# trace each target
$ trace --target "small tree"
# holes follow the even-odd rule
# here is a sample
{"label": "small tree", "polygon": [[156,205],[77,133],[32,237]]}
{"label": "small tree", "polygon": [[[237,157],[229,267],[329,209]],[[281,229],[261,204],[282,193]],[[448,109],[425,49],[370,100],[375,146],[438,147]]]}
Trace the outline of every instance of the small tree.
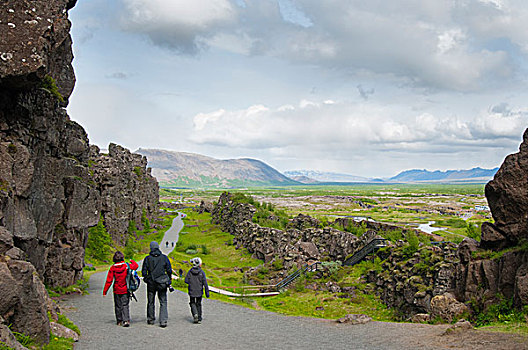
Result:
{"label": "small tree", "polygon": [[106,229],[104,225],[104,220],[102,214],[98,223],[96,226],[89,228],[88,243],[87,241],[86,255],[90,258],[100,261],[107,261],[109,257],[111,249],[112,244],[112,240]]}

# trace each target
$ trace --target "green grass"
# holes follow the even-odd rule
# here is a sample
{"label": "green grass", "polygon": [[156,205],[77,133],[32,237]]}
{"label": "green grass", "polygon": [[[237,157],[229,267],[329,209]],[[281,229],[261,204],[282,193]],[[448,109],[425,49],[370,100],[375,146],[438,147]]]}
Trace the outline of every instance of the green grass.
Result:
{"label": "green grass", "polygon": [[[173,262],[173,268],[177,271],[180,267],[185,271],[189,270],[191,266],[187,262],[193,257],[197,256],[201,257],[203,263],[202,267],[206,273],[210,284],[216,286],[235,286],[240,285],[242,281],[243,273],[239,271],[235,271],[235,267],[239,268],[252,267],[262,264],[262,261],[251,258],[251,255],[244,249],[237,250],[230,243],[234,237],[228,233],[221,232],[218,226],[210,223],[211,218],[209,214],[199,214],[192,210],[183,210],[187,215],[184,230],[187,234],[180,234],[178,242],[175,249],[169,256]],[[197,248],[196,253],[190,254],[185,253],[191,247]],[[206,255],[202,246],[206,246]]]}
{"label": "green grass", "polygon": [[88,287],[88,276],[84,276],[74,284],[66,287],[50,287],[46,286],[47,291],[50,297],[57,297],[62,295],[74,293],[78,293],[85,294]]}
{"label": "green grass", "polygon": [[79,335],[81,335],[80,329],[79,329],[77,325],[76,325],[69,319],[65,316],[61,314],[58,314],[58,323],[72,330],[78,334]]}
{"label": "green grass", "polygon": [[366,314],[378,321],[394,321],[393,314],[394,313],[372,295],[361,293],[356,294],[353,298],[340,298],[329,292],[297,291],[293,289],[289,290],[277,296],[264,298],[257,301],[258,305],[266,310],[293,316],[303,316],[328,319],[336,319],[344,316],[347,314]]}
{"label": "green grass", "polygon": [[73,347],[74,341],[70,338],[66,338],[58,337],[51,335],[50,338],[50,343],[42,347],[42,350],[69,350],[73,349]]}

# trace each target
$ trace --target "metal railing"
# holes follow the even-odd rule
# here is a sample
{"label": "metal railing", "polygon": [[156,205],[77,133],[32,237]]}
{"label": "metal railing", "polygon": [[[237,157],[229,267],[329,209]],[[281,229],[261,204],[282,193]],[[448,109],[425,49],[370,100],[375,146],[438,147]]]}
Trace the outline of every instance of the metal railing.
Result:
{"label": "metal railing", "polygon": [[284,289],[293,282],[304,273],[310,271],[315,271],[317,270],[320,263],[319,261],[310,264],[306,264],[289,275],[275,285],[275,289],[278,291]]}
{"label": "metal railing", "polygon": [[362,248],[351,256],[350,258],[346,259],[343,265],[350,266],[354,265],[364,259],[368,255],[383,247],[387,246],[385,243],[386,239],[378,238],[374,238]]}

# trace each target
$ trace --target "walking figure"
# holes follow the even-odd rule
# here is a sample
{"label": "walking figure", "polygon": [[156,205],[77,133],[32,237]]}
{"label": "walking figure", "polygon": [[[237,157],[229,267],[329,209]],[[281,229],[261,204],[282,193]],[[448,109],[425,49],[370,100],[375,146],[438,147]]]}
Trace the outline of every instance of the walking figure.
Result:
{"label": "walking figure", "polygon": [[196,257],[190,260],[193,266],[189,271],[186,276],[185,281],[188,285],[188,292],[190,299],[190,304],[189,302],[194,323],[200,324],[202,320],[202,298],[204,290],[207,298],[209,298],[209,288],[207,282],[206,276],[204,272],[201,268],[202,262],[199,257]]}
{"label": "walking figure", "polygon": [[158,296],[160,306],[159,311],[160,327],[166,327],[168,319],[167,300],[167,288],[170,286],[172,278],[172,269],[170,261],[166,255],[162,254],[156,241],[152,241],[150,244],[150,253],[144,260],[142,270],[142,274],[147,285],[147,324],[155,324],[155,301],[156,293]]}
{"label": "walking figure", "polygon": [[169,243],[167,240],[166,245],[167,248],[169,244]]}
{"label": "walking figure", "polygon": [[[129,304],[130,299],[127,287],[126,276],[127,278],[128,268],[127,263],[124,262],[124,255],[121,251],[116,251],[113,257],[114,264],[111,266],[108,272],[106,282],[103,291],[103,296],[105,296],[113,282],[114,303],[116,322],[118,326],[129,327],[130,323]],[[131,260],[129,265],[131,270],[135,270],[138,268],[138,264],[133,260]]]}

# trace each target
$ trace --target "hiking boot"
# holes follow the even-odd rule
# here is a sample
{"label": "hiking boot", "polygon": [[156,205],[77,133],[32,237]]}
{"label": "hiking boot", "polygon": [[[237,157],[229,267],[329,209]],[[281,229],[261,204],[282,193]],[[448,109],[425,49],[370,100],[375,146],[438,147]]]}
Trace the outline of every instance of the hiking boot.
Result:
{"label": "hiking boot", "polygon": [[122,326],[123,324],[123,322],[121,321],[117,321],[116,325],[117,323],[117,326]]}
{"label": "hiking boot", "polygon": [[152,320],[148,320],[147,323],[149,325],[154,325],[155,323],[156,322]]}
{"label": "hiking boot", "polygon": [[159,325],[161,326],[159,327],[163,328],[167,327],[167,324],[165,323],[163,323]]}
{"label": "hiking boot", "polygon": [[195,323],[200,324],[201,324],[202,320],[200,319],[199,318],[197,322]]}
{"label": "hiking boot", "polygon": [[127,321],[124,321],[123,323],[123,327],[129,327],[130,325],[131,324]]}
{"label": "hiking boot", "polygon": [[195,324],[199,323],[199,320],[198,315],[194,315],[193,318],[193,320]]}

